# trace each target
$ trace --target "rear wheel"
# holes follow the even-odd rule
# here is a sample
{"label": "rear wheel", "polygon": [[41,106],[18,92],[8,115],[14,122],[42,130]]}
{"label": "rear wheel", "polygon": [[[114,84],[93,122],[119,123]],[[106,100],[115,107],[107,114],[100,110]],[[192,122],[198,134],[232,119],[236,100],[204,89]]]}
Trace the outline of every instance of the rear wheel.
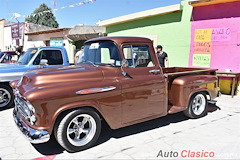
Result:
{"label": "rear wheel", "polygon": [[8,107],[12,106],[14,100],[13,96],[14,97],[13,93],[12,88],[6,85],[2,84],[0,84],[0,108],[10,108]]}
{"label": "rear wheel", "polygon": [[77,109],[79,110],[75,110],[68,113],[60,120],[55,129],[55,137],[59,144],[68,151],[71,152],[75,152],[79,151],[84,150],[92,146],[96,142],[99,137],[101,130],[101,121],[99,115],[94,111],[86,109]]}
{"label": "rear wheel", "polygon": [[187,110],[186,110],[182,112],[187,116],[191,118],[199,118],[205,116],[207,113],[207,103],[208,105],[207,101],[206,94],[202,93],[196,93],[191,97]]}

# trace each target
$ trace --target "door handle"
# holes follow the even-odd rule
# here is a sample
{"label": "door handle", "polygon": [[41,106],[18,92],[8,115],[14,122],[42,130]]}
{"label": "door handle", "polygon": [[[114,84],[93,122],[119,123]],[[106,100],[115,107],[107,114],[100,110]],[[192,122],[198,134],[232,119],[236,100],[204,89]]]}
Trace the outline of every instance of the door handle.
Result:
{"label": "door handle", "polygon": [[158,69],[155,69],[148,71],[153,74],[160,74],[160,70]]}

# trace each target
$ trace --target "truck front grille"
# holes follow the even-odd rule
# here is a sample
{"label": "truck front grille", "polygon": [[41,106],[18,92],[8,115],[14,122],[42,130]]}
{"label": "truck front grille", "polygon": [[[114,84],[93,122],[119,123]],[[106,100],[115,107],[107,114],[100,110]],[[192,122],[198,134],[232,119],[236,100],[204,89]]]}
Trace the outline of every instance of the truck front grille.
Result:
{"label": "truck front grille", "polygon": [[18,110],[22,115],[22,116],[26,118],[32,116],[30,115],[29,114],[29,110],[27,106],[26,105],[25,100],[20,97],[19,95],[15,95],[15,107],[17,108],[17,112]]}

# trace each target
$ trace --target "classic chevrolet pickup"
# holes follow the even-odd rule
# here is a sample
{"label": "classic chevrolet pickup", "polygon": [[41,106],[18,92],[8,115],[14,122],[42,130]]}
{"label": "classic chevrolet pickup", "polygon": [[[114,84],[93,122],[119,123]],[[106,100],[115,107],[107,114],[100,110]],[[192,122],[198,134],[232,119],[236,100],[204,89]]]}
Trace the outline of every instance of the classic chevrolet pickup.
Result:
{"label": "classic chevrolet pickup", "polygon": [[78,65],[38,69],[32,70],[24,74],[20,80],[11,82],[11,85],[14,89],[15,99],[14,118],[18,127],[31,143],[42,143],[48,141],[52,133],[60,145],[70,152],[74,152],[86,149],[92,146],[98,140],[101,130],[103,120],[113,129],[116,129],[163,116],[181,111],[190,118],[198,118],[206,115],[208,101],[212,101],[217,97],[218,93],[216,70],[212,69],[182,68],[178,67],[170,68],[161,68],[151,40],[146,38],[134,37],[104,37],[86,41],[82,61]]}

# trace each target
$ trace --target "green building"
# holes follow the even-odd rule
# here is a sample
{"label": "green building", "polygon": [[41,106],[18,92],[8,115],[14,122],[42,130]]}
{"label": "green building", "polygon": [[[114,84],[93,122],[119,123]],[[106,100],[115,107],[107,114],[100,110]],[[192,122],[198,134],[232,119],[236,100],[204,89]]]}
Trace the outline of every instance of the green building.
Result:
{"label": "green building", "polygon": [[168,53],[169,59],[170,67],[176,67],[174,66],[183,67],[187,67],[188,65],[189,54],[190,44],[190,38],[192,7],[188,4],[188,0],[184,0],[179,4],[157,8],[123,16],[110,19],[99,22],[99,26],[105,26],[108,34],[108,36],[140,36],[147,37],[153,40],[155,48],[159,44],[163,45],[163,50]]}

